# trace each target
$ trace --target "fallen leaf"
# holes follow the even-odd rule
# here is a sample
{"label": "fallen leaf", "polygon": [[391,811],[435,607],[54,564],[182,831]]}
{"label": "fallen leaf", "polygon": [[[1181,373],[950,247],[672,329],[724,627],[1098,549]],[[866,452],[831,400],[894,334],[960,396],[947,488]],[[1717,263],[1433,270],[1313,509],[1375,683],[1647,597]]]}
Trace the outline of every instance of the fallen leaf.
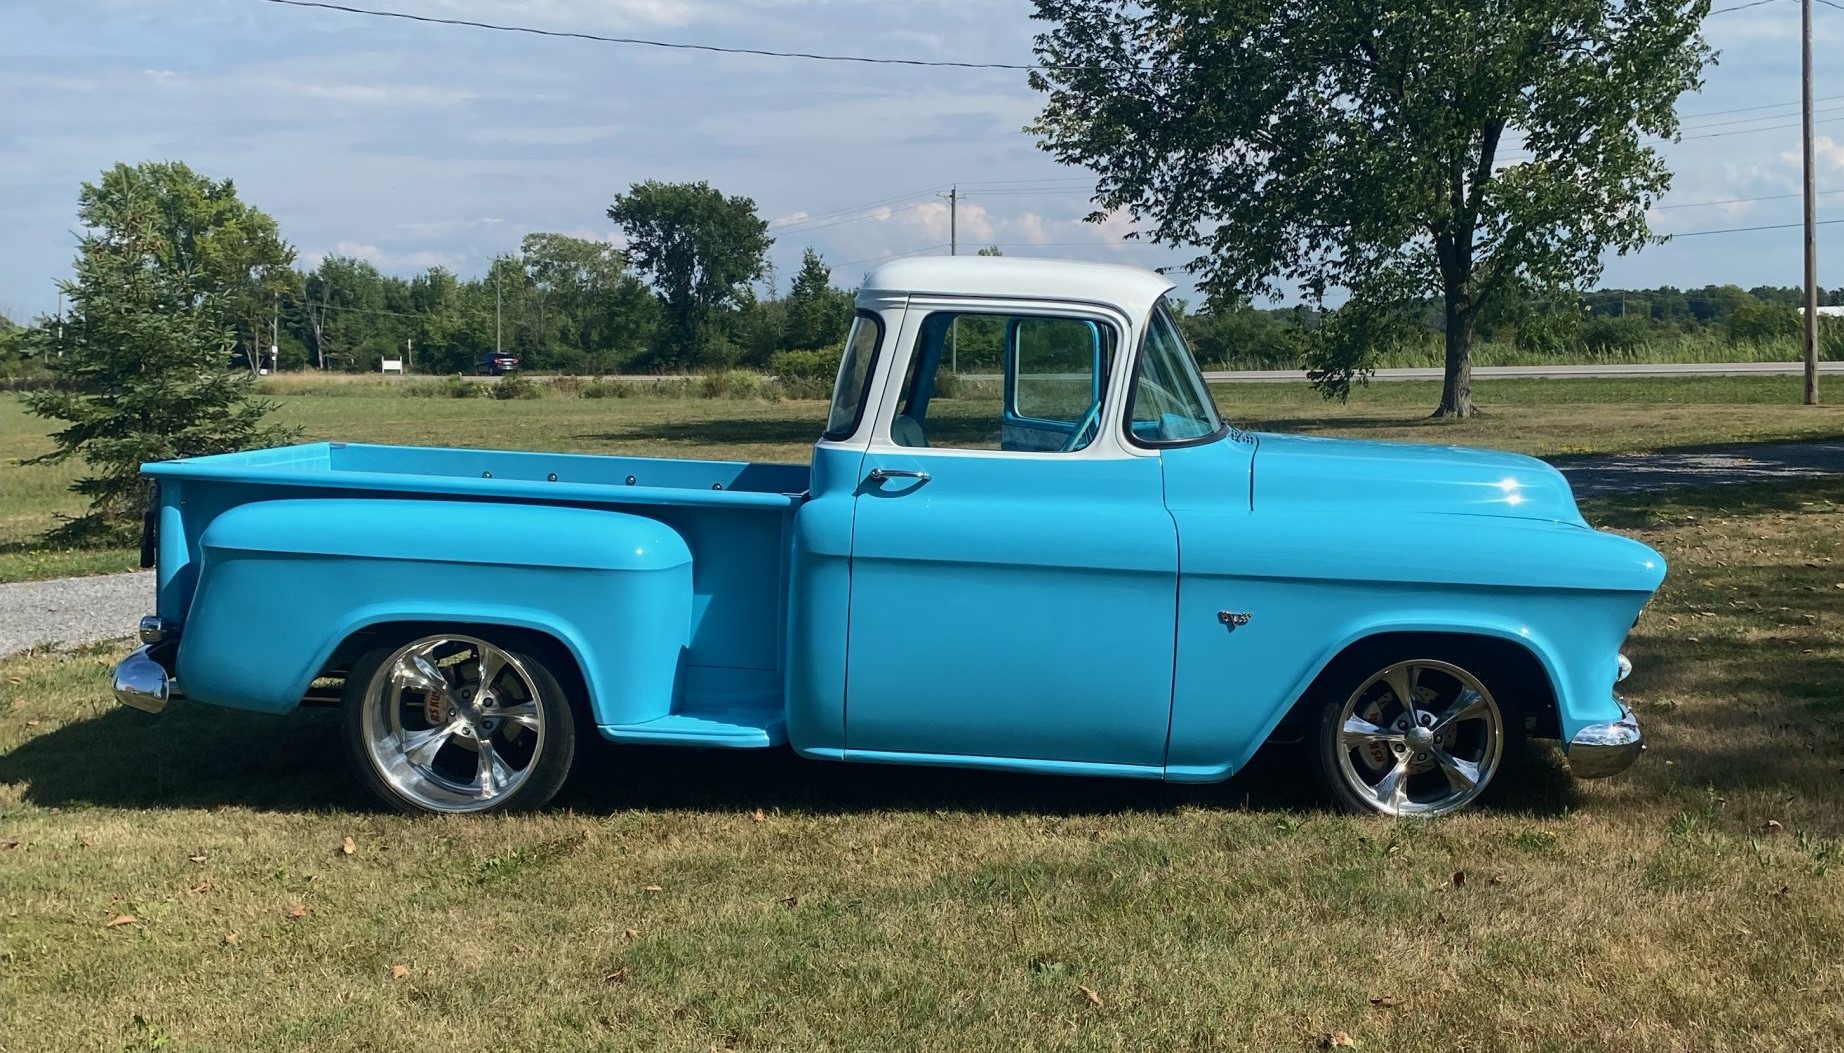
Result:
{"label": "fallen leaf", "polygon": [[203,894],[209,892],[212,887],[208,879],[190,887],[188,891],[193,894]]}
{"label": "fallen leaf", "polygon": [[614,986],[623,984],[632,976],[629,967],[623,966],[611,972],[604,975],[602,979],[603,985]]}
{"label": "fallen leaf", "polygon": [[663,886],[656,884],[649,884],[643,887],[643,891],[650,892],[659,892],[663,891]]}
{"label": "fallen leaf", "polygon": [[1341,1048],[1356,1048],[1357,1043],[1347,1032],[1340,1030],[1327,1035],[1322,1043],[1322,1048],[1328,1049]]}
{"label": "fallen leaf", "polygon": [[0,841],[0,849],[9,850],[18,848],[21,843],[17,840],[9,839],[4,841]]}
{"label": "fallen leaf", "polygon": [[23,679],[18,677],[9,677],[7,683],[17,685],[23,683]]}
{"label": "fallen leaf", "polygon": [[1763,828],[1771,832],[1782,830],[1782,824],[1776,820],[1768,819]]}
{"label": "fallen leaf", "polygon": [[393,964],[390,968],[390,975],[393,980],[400,980],[406,977],[410,971],[404,964]]}
{"label": "fallen leaf", "polygon": [[1382,995],[1369,998],[1369,1003],[1374,1007],[1381,1009],[1386,1009],[1393,1008],[1397,1005],[1397,1001],[1395,997],[1390,995]]}
{"label": "fallen leaf", "polygon": [[765,812],[761,809],[756,809],[751,815],[752,822],[760,823],[765,822],[767,818]]}
{"label": "fallen leaf", "polygon": [[340,849],[341,854],[348,856],[353,855],[356,851],[356,843],[352,837],[346,835],[343,839]]}
{"label": "fallen leaf", "polygon": [[200,854],[202,855],[195,855],[188,857],[191,862],[202,864],[207,860],[207,856]]}
{"label": "fallen leaf", "polygon": [[1092,1005],[1098,1007],[1103,1006],[1104,1001],[1101,995],[1095,990],[1086,986],[1078,985],[1078,989],[1084,999]]}
{"label": "fallen leaf", "polygon": [[635,939],[639,934],[637,930],[633,928],[628,928],[623,931],[623,939],[631,940]]}
{"label": "fallen leaf", "polygon": [[135,916],[131,914],[122,913],[112,915],[105,924],[105,927],[114,927],[126,925],[136,924],[138,920]]}
{"label": "fallen leaf", "polygon": [[781,898],[779,901],[783,906],[790,908],[798,907],[799,903],[799,898],[796,894]]}
{"label": "fallen leaf", "polygon": [[40,725],[42,721],[36,720],[29,720],[25,722],[25,727],[36,727]]}
{"label": "fallen leaf", "polygon": [[303,904],[295,904],[288,909],[287,916],[292,919],[297,919],[305,917],[308,913],[308,908]]}
{"label": "fallen leaf", "polygon": [[236,931],[229,931],[222,938],[222,942],[227,945],[234,945],[238,943],[239,937]]}
{"label": "fallen leaf", "polygon": [[1452,883],[1455,888],[1463,887],[1466,880],[1466,874],[1464,870],[1454,872],[1451,879]]}

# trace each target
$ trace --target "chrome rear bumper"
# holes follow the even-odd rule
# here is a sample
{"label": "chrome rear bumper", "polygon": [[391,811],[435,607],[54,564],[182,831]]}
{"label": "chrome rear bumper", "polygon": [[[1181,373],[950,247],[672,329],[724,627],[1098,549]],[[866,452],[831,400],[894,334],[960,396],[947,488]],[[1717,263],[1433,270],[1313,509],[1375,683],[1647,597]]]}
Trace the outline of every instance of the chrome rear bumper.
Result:
{"label": "chrome rear bumper", "polygon": [[1619,774],[1631,766],[1645,749],[1644,738],[1637,720],[1629,707],[1620,701],[1621,718],[1615,721],[1588,725],[1577,732],[1565,749],[1571,771],[1578,778],[1603,778]]}
{"label": "chrome rear bumper", "polygon": [[146,645],[136,649],[115,668],[112,679],[115,697],[120,704],[153,714],[160,714],[170,700],[180,697],[176,680],[152,654],[155,645]]}

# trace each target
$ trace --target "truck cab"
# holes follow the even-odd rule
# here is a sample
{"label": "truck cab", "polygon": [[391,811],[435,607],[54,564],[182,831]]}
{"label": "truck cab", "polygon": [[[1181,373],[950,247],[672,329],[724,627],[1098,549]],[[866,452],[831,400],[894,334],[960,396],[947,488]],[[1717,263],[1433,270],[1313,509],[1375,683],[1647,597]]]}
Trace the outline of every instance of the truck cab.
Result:
{"label": "truck cab", "polygon": [[[806,758],[1204,782],[1228,778],[1268,741],[1301,741],[1302,761],[1346,808],[1399,815],[1441,815],[1473,803],[1515,760],[1524,734],[1559,739],[1579,775],[1615,774],[1642,746],[1637,723],[1613,693],[1624,634],[1665,573],[1655,551],[1587,526],[1560,474],[1535,459],[1487,451],[1243,433],[1221,417],[1170,307],[1165,277],[1135,268],[1041,260],[959,257],[894,261],[866,277],[811,466],[321,444],[146,466],[160,486],[159,604],[116,682],[122,702],[155,711],[174,698],[282,713],[306,700],[341,706],[354,770],[387,803],[410,810],[471,812],[542,806],[565,782],[583,733],[625,743],[722,748],[790,748]],[[544,542],[514,553],[478,542],[511,528]],[[241,630],[259,611],[271,630],[255,641]]]}

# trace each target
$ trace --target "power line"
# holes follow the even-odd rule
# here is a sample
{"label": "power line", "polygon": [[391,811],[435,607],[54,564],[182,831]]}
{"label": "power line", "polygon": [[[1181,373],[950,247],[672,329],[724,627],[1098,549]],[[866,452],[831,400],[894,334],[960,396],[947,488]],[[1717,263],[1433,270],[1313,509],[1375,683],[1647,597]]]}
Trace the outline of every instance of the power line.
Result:
{"label": "power line", "polygon": [[[1713,111],[1703,111],[1698,113],[1682,115],[1683,119],[1689,119],[1713,116],[1720,116],[1737,113],[1752,112],[1760,110],[1793,107],[1797,108],[1802,104],[1798,99],[1793,101]],[[1844,95],[1815,99],[1816,103],[1835,101],[1844,99]]]}
{"label": "power line", "polygon": [[[1662,204],[1652,206],[1660,210],[1702,207],[1798,198],[1803,195],[1797,193],[1784,194],[1674,204]],[[1831,190],[1817,192],[1821,195],[1844,193],[1844,190]]]}
{"label": "power line", "polygon": [[314,0],[262,0],[271,4],[329,10],[377,18],[389,18],[415,22],[473,28],[505,33],[514,33],[664,49],[811,61],[904,66],[1031,71],[1042,67],[1024,64],[933,60],[783,51],[601,35],[579,31],[554,30],[465,19],[430,16],[397,11],[364,8]]}
{"label": "power line", "polygon": [[895,214],[933,205],[934,201],[916,201],[916,202],[895,207],[884,206],[858,215],[848,215],[825,222],[777,228],[774,232],[778,235],[797,234],[870,219],[882,219]]}
{"label": "power line", "polygon": [[771,222],[769,225],[772,230],[785,226],[796,226],[815,221],[824,220],[851,213],[873,209],[903,202],[915,198],[930,196],[950,184],[939,184],[913,192],[884,198],[870,202],[851,206],[847,206],[825,212],[788,218]]}
{"label": "power line", "polygon": [[[1698,231],[1671,233],[1667,237],[1676,238],[1770,230],[1789,229],[1803,227],[1804,223],[1787,223],[1779,224],[1715,229]],[[1844,218],[1819,221],[1816,225],[1825,225],[1844,223]]]}
{"label": "power line", "polygon": [[1770,3],[1779,2],[1779,0],[1754,0],[1752,2],[1711,10],[1706,17],[1749,9]]}

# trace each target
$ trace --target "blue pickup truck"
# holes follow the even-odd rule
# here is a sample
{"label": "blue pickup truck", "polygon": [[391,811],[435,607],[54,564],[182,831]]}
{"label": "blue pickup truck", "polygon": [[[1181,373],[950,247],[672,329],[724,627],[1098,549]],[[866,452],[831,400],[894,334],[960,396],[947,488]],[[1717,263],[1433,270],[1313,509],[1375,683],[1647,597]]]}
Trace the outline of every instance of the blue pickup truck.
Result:
{"label": "blue pickup truck", "polygon": [[268,713],[337,704],[355,772],[386,803],[409,811],[474,812],[541,807],[561,788],[589,733],[614,742],[722,749],[791,748],[804,758],[1206,782],[1229,778],[1268,741],[1291,740],[1340,806],[1391,815],[1441,815],[1472,804],[1519,760],[1525,736],[1560,740],[1578,777],[1622,772],[1643,749],[1639,727],[1614,690],[1629,668],[1620,646],[1666,570],[1656,551],[1587,525],[1559,473],[1531,457],[1486,451],[1242,432],[1221,418],[1165,300],[1171,283],[1142,269],[1010,258],[938,258],[894,262],[870,274],[859,293],[827,421],[808,466],[321,443],[147,465],[158,486],[156,610],[140,626],[143,645],[116,670],[118,700],[155,713],[177,698]]}

